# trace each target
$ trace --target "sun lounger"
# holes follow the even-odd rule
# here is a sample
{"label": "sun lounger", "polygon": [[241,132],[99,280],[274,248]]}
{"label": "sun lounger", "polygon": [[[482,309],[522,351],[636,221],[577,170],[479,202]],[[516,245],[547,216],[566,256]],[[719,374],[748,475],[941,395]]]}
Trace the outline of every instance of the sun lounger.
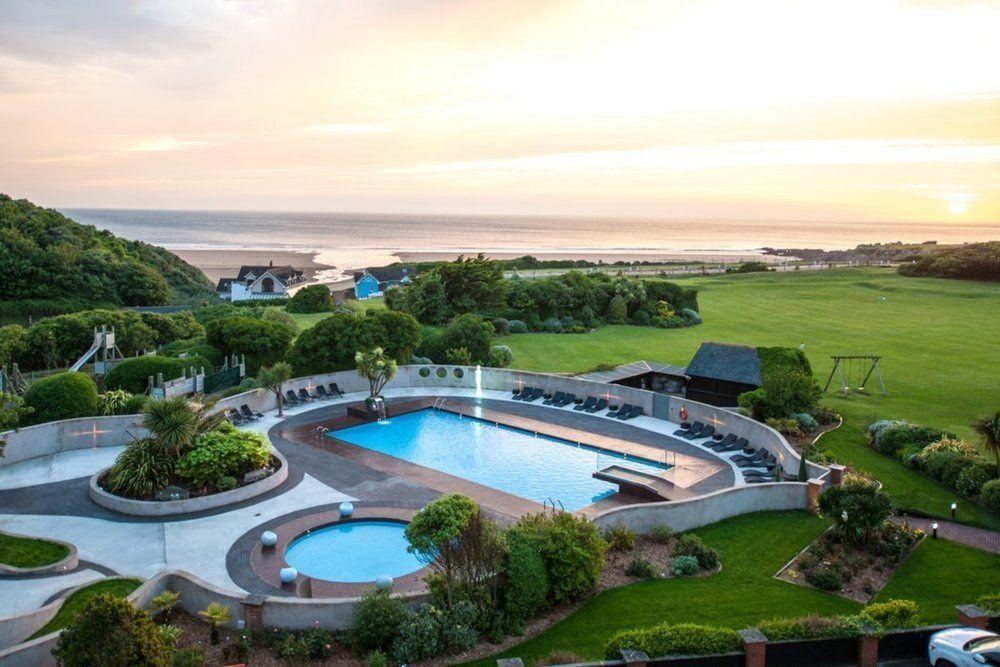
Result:
{"label": "sun lounger", "polygon": [[247,419],[251,420],[255,420],[263,417],[263,415],[252,410],[250,408],[247,404],[242,404],[239,409],[240,415]]}
{"label": "sun lounger", "polygon": [[298,391],[298,396],[301,402],[308,402],[314,399],[308,392],[305,388],[300,388]]}
{"label": "sun lounger", "polygon": [[324,400],[329,400],[335,397],[327,392],[325,386],[321,385],[317,385],[315,392],[317,398]]}
{"label": "sun lounger", "polygon": [[589,408],[584,409],[588,413],[594,413],[598,412],[607,408],[608,403],[606,399],[602,398],[597,400],[596,404]]}
{"label": "sun lounger", "polygon": [[294,390],[288,389],[285,393],[285,402],[292,406],[297,405],[302,402],[296,397]]}
{"label": "sun lounger", "polygon": [[328,383],[329,394],[330,392],[331,396],[341,397],[346,394],[341,390],[336,382]]}
{"label": "sun lounger", "polygon": [[559,402],[555,404],[559,407],[564,407],[574,403],[576,399],[576,395],[572,393],[565,393],[563,397]]}
{"label": "sun lounger", "polygon": [[612,417],[617,417],[618,414],[622,414],[623,412],[630,411],[632,407],[631,404],[623,404],[616,408],[612,407],[607,414],[607,416]]}
{"label": "sun lounger", "polygon": [[554,394],[549,398],[545,399],[543,402],[544,405],[555,405],[559,403],[565,396],[564,392],[559,391]]}
{"label": "sun lounger", "polygon": [[704,427],[704,423],[697,421],[691,425],[687,428],[682,428],[675,431],[672,435],[679,436],[685,436],[689,433],[696,432],[700,432]]}
{"label": "sun lounger", "polygon": [[628,420],[642,415],[644,411],[643,407],[633,405],[629,413],[623,416],[624,415],[619,414],[617,418],[621,420]]}
{"label": "sun lounger", "polygon": [[538,388],[533,389],[529,390],[529,394],[520,400],[527,402],[533,402],[537,400],[542,397],[544,393],[542,389]]}
{"label": "sun lounger", "polygon": [[690,431],[682,436],[686,439],[693,440],[705,438],[712,436],[715,430],[715,427],[711,425],[704,425],[700,431]]}
{"label": "sun lounger", "polygon": [[720,451],[724,451],[731,446],[735,446],[737,439],[734,434],[730,433],[720,440],[709,444],[708,447],[713,450],[718,452]]}
{"label": "sun lounger", "polygon": [[236,409],[230,409],[225,412],[225,417],[227,421],[236,426],[244,424],[246,421],[239,413]]}
{"label": "sun lounger", "polygon": [[597,400],[595,397],[591,396],[586,398],[584,402],[580,404],[573,407],[574,411],[583,411],[593,407],[597,404]]}

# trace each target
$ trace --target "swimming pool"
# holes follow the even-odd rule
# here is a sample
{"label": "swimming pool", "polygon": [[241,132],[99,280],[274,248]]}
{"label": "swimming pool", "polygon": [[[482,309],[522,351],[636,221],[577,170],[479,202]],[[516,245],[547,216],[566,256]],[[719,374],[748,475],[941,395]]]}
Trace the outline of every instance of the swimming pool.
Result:
{"label": "swimming pool", "polygon": [[404,534],[406,524],[390,521],[364,520],[342,522],[314,530],[295,539],[285,551],[285,561],[301,573],[314,578],[338,582],[371,582],[384,575],[398,577],[419,570],[423,565],[414,555],[407,552],[408,543]]}
{"label": "swimming pool", "polygon": [[[444,472],[541,503],[551,498],[560,501],[567,510],[579,509],[612,493],[617,486],[591,477],[596,470],[624,460],[623,456],[577,445],[565,440],[540,435],[445,411],[426,409],[392,417],[388,422],[363,424],[329,433],[330,437]],[[628,467],[660,474],[668,465],[628,457]]]}

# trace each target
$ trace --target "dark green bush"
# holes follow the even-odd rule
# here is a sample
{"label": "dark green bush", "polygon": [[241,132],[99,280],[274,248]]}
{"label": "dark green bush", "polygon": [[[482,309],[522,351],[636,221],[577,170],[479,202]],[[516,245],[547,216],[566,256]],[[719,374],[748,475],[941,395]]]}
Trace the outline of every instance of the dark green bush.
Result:
{"label": "dark green bush", "polygon": [[522,539],[518,533],[510,533],[507,540],[508,553],[503,593],[505,602],[504,608],[512,630],[519,630],[527,620],[544,607],[549,595],[549,583],[544,560],[529,541]]}
{"label": "dark green bush", "polygon": [[162,373],[164,381],[179,378],[190,372],[192,365],[198,371],[204,367],[208,371],[213,366],[207,360],[195,357],[181,359],[159,356],[144,356],[125,360],[111,369],[105,377],[105,387],[110,390],[124,390],[134,394],[144,394],[147,389],[149,376],[155,379]]}
{"label": "dark green bush", "polygon": [[205,663],[205,658],[203,653],[200,649],[194,648],[180,649],[175,653],[172,662],[172,667],[203,667]]}
{"label": "dark green bush", "polygon": [[401,600],[391,597],[389,591],[375,588],[366,593],[354,608],[347,634],[349,642],[358,652],[380,651],[384,653],[390,650],[394,641],[400,634],[404,623],[407,619],[407,608]]}
{"label": "dark green bush", "polygon": [[705,544],[699,536],[692,534],[682,534],[677,540],[673,552],[674,556],[692,556],[696,558],[699,565],[702,569],[712,569],[718,566],[718,555],[716,550]]}
{"label": "dark green bush", "polygon": [[609,659],[620,659],[620,650],[627,649],[641,651],[654,658],[670,655],[706,655],[739,651],[743,645],[736,630],[692,624],[681,624],[675,625],[663,624],[648,628],[621,631],[612,636],[605,648],[605,657]]}
{"label": "dark green bush", "polygon": [[97,415],[99,408],[99,398],[95,384],[86,374],[77,372],[65,372],[43,378],[31,384],[23,396],[24,405],[34,410],[25,416],[25,425]]}
{"label": "dark green bush", "polygon": [[945,278],[1000,281],[1000,241],[968,244],[935,252],[918,258],[913,262],[901,264],[897,270],[901,275],[925,277],[929,276]]}
{"label": "dark green bush", "polygon": [[694,556],[681,555],[674,558],[672,570],[675,576],[690,576],[696,573],[699,568],[699,560]]}
{"label": "dark green bush", "polygon": [[282,324],[245,317],[234,317],[210,321],[206,326],[206,339],[209,344],[227,354],[237,354],[246,356],[247,372],[254,373],[262,366],[268,366],[283,359],[291,344],[295,334],[291,328]]}
{"label": "dark green bush", "polygon": [[918,620],[918,607],[915,601],[895,599],[886,602],[869,604],[861,612],[860,616],[886,629],[899,629],[916,627]]}
{"label": "dark green bush", "polygon": [[258,433],[238,430],[226,421],[214,430],[198,437],[192,449],[183,455],[177,462],[176,471],[179,476],[188,480],[197,488],[220,487],[220,482],[226,477],[240,479],[246,473],[263,468],[269,464],[270,452],[266,438]]}
{"label": "dark green bush", "polygon": [[841,578],[834,570],[827,568],[817,568],[806,573],[805,578],[809,584],[821,590],[833,592],[841,590],[843,583]]}
{"label": "dark green bush", "polygon": [[651,527],[649,534],[649,538],[653,541],[660,544],[668,544],[674,537],[674,530],[665,524],[661,524]]}
{"label": "dark green bush", "polygon": [[614,551],[631,551],[635,549],[636,533],[622,523],[619,523],[606,529],[604,533],[604,538],[608,545],[608,549]]}
{"label": "dark green bush", "polygon": [[[643,559],[635,558],[625,567],[625,574],[631,577],[648,580],[657,578],[657,572],[655,567],[650,561]],[[697,561],[694,561],[696,569],[697,567]]]}
{"label": "dark green bush", "polygon": [[981,608],[995,615],[1000,615],[1000,591],[981,596],[977,601],[977,605]]}
{"label": "dark green bush", "polygon": [[856,637],[860,636],[864,624],[871,622],[858,616],[836,616],[826,617],[815,615],[796,618],[785,618],[773,619],[761,622],[758,627],[770,641],[779,641],[801,639],[844,638]]}
{"label": "dark green bush", "polygon": [[174,472],[174,461],[160,451],[153,440],[146,438],[131,442],[119,455],[105,477],[106,489],[115,495],[139,499],[152,499],[155,493],[169,485]]}
{"label": "dark green bush", "polygon": [[981,489],[980,496],[981,503],[989,511],[1000,516],[1000,479],[994,479],[984,484]]}
{"label": "dark green bush", "polygon": [[334,306],[332,295],[327,285],[311,285],[299,289],[287,302],[285,310],[290,313],[316,313],[332,311]]}
{"label": "dark green bush", "polygon": [[464,314],[452,320],[444,330],[441,340],[441,346],[446,350],[458,349],[463,348],[468,351],[472,363],[485,364],[489,361],[494,332],[491,324],[479,316],[472,314]]}
{"label": "dark green bush", "polygon": [[967,497],[974,497],[979,495],[984,484],[997,477],[997,469],[994,464],[983,461],[979,461],[962,469],[955,483],[955,487],[958,492]]}
{"label": "dark green bush", "polygon": [[170,644],[145,612],[137,609],[127,600],[109,595],[98,595],[89,601],[84,609],[60,634],[56,648],[52,652],[57,662],[64,667],[91,667],[98,664],[104,667],[131,667],[135,665],[144,665],[148,667],[167,667],[171,665],[173,650]]}

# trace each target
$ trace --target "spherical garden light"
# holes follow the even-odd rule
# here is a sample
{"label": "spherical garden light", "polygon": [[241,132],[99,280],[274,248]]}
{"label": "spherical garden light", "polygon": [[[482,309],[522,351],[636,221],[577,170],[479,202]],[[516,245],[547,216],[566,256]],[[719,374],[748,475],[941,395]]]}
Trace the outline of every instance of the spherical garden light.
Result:
{"label": "spherical garden light", "polygon": [[290,567],[286,567],[281,569],[279,574],[280,580],[282,584],[287,584],[294,583],[297,577],[298,573],[296,568]]}
{"label": "spherical garden light", "polygon": [[260,537],[260,540],[263,547],[273,547],[276,545],[277,537],[275,533],[271,531],[263,531]]}
{"label": "spherical garden light", "polygon": [[376,578],[375,582],[376,586],[379,590],[387,590],[392,587],[393,582],[393,578],[387,575],[381,575]]}
{"label": "spherical garden light", "polygon": [[339,507],[339,512],[341,517],[349,517],[353,515],[354,508],[352,502],[342,502]]}

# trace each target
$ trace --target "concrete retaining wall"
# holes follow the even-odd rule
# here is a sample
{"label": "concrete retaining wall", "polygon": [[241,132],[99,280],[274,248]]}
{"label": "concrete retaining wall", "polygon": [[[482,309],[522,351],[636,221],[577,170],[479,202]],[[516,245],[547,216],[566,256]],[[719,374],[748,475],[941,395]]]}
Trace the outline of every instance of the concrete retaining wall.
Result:
{"label": "concrete retaining wall", "polygon": [[248,500],[273,490],[287,479],[289,472],[287,462],[281,453],[272,448],[272,455],[280,462],[280,466],[273,474],[258,481],[229,491],[182,500],[166,501],[151,501],[130,499],[114,495],[101,488],[98,481],[107,472],[108,468],[103,469],[90,478],[89,487],[89,496],[96,504],[116,512],[133,516],[158,517],[178,515],[214,509]]}
{"label": "concrete retaining wall", "polygon": [[141,426],[141,415],[126,415],[122,416],[91,417],[50,422],[0,434],[7,440],[6,454],[0,461],[0,467],[39,457],[73,450],[124,445],[136,438],[144,437],[146,433]]}
{"label": "concrete retaining wall", "polygon": [[603,528],[621,523],[641,534],[647,534],[655,525],[666,525],[677,531],[689,530],[735,516],[752,512],[774,510],[805,510],[808,506],[808,483],[784,482],[751,485],[729,488],[688,500],[659,502],[630,505],[609,510],[595,516],[592,520]]}
{"label": "concrete retaining wall", "polygon": [[24,576],[24,575],[55,574],[75,569],[79,562],[78,552],[76,546],[70,543],[50,538],[39,538],[0,530],[0,534],[18,538],[35,539],[61,544],[68,549],[68,555],[59,561],[46,565],[35,567],[18,567],[0,563],[0,574]]}

